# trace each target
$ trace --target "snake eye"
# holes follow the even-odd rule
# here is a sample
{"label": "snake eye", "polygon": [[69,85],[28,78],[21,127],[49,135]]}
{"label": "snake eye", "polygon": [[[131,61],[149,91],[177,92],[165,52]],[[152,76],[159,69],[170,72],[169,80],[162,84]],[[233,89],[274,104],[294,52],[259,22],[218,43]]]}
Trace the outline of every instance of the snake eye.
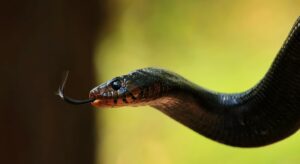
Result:
{"label": "snake eye", "polygon": [[115,90],[117,90],[121,88],[121,82],[118,80],[114,81],[111,83],[112,88]]}

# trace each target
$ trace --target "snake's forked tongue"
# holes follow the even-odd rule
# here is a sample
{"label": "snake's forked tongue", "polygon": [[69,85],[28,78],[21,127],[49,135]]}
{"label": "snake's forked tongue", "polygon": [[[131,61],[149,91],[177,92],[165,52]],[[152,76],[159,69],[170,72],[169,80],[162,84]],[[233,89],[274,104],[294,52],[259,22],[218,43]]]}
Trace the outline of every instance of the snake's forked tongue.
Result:
{"label": "snake's forked tongue", "polygon": [[61,86],[59,88],[57,94],[62,99],[66,102],[68,102],[68,103],[77,105],[91,103],[95,101],[95,98],[91,98],[83,100],[79,100],[75,99],[69,97],[64,94],[64,89],[68,76],[69,72],[67,71],[64,79]]}

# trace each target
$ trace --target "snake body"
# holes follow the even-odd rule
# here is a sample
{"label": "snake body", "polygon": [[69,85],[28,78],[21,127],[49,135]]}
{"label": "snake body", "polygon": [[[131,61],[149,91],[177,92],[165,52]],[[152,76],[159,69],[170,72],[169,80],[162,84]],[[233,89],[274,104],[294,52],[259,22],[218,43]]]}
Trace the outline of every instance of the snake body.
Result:
{"label": "snake body", "polygon": [[[159,110],[198,133],[218,142],[228,145],[240,147],[255,147],[267,145],[283,139],[289,136],[298,130],[300,126],[300,20],[299,17],[279,52],[269,70],[260,82],[252,88],[244,92],[240,93],[225,94],[207,90],[189,81],[177,74],[166,70],[155,68],[146,68],[137,70],[125,75],[117,77],[92,89],[89,96],[90,98],[85,102],[90,102],[95,106],[100,107],[107,106],[112,107],[149,105]],[[71,102],[68,97],[64,96],[62,87],[59,92],[61,97],[66,101]]]}

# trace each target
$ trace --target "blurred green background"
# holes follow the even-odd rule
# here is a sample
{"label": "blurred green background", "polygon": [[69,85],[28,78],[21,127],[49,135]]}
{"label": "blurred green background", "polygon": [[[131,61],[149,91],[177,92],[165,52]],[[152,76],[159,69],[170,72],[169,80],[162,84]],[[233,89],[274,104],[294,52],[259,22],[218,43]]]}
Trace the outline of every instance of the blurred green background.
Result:
{"label": "blurred green background", "polygon": [[[264,75],[289,32],[294,22],[300,13],[300,1],[293,0],[283,1],[267,0],[263,1],[255,0],[248,1],[228,0],[197,1],[193,0],[182,1],[178,0],[114,0],[116,12],[114,22],[105,38],[98,42],[94,63],[98,78],[96,82],[100,83],[139,68],[151,66],[160,67],[171,70],[204,87],[221,92],[237,92],[245,90],[256,84]],[[98,120],[97,125],[98,129],[103,129],[98,134],[97,163],[114,164],[144,164],[161,163],[165,164],[224,163],[296,163],[300,162],[300,137],[298,133],[281,142],[266,147],[247,149],[230,147],[212,141],[198,134],[169,118],[153,108],[147,107],[128,107],[124,108],[97,110]]]}

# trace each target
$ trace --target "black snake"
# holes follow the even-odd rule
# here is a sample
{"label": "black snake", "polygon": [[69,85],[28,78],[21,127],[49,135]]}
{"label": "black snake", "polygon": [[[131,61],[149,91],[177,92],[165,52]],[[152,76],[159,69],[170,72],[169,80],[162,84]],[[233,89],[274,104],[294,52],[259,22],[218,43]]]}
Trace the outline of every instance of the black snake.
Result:
{"label": "black snake", "polygon": [[89,99],[85,100],[76,100],[65,96],[63,92],[66,78],[59,90],[59,94],[61,98],[70,103],[77,104],[90,103],[95,106],[100,107],[109,107],[134,106],[149,105],[161,111],[167,115],[199,133],[211,139],[227,145],[242,147],[255,147],[267,145],[283,139],[297,131],[300,126],[300,23],[300,17],[299,17],[273,63],[263,79],[254,87],[242,93],[225,94],[209,91],[185,79],[179,75],[172,72],[156,68],[146,68],[137,70],[125,75],[117,77],[96,87],[90,91]]}

